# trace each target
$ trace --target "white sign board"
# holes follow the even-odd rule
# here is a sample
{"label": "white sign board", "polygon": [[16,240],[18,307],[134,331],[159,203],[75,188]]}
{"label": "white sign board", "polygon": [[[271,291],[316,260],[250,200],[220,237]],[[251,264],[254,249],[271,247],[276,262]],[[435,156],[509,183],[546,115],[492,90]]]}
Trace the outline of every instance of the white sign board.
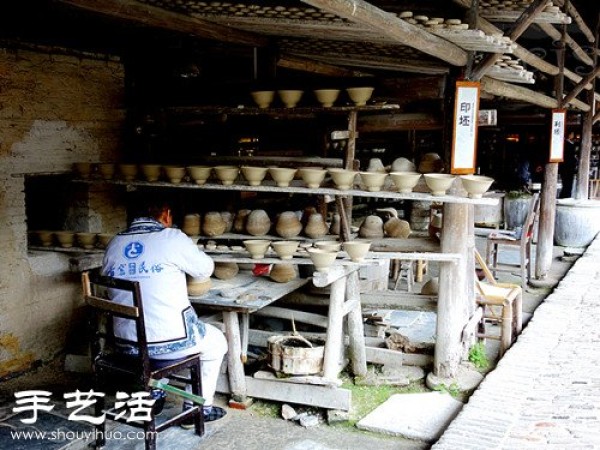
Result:
{"label": "white sign board", "polygon": [[550,139],[550,151],[549,162],[563,162],[564,156],[564,144],[565,134],[566,114],[566,110],[562,109],[554,109],[552,113],[551,134]]}
{"label": "white sign board", "polygon": [[451,164],[451,173],[456,174],[471,174],[475,172],[475,166],[477,139],[478,123],[479,98],[480,86],[478,82],[473,82],[459,81],[456,85],[455,110],[454,113],[454,127]]}

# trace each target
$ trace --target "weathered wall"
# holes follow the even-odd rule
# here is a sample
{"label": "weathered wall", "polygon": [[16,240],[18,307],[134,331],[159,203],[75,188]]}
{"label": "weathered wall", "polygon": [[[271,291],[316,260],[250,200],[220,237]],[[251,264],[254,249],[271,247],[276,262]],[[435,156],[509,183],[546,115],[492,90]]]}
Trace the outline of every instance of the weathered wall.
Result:
{"label": "weathered wall", "polygon": [[[50,359],[65,348],[66,338],[80,318],[80,288],[78,275],[68,272],[68,255],[49,252],[27,252],[27,226],[25,208],[25,174],[69,171],[74,161],[115,161],[122,147],[122,135],[124,127],[124,76],[122,64],[115,61],[103,61],[22,51],[17,52],[0,49],[0,252],[2,259],[0,266],[0,379],[28,369],[37,362]],[[90,207],[84,209],[89,217],[87,222],[89,231],[114,231],[123,225],[125,215],[122,207],[118,207],[118,193],[108,188],[80,188]]]}

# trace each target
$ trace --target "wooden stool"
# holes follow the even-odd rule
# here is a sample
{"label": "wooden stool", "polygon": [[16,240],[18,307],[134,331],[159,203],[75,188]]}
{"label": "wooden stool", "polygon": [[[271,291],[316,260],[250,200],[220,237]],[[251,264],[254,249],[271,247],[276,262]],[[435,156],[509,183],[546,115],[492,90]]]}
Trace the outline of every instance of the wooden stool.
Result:
{"label": "wooden stool", "polygon": [[413,292],[414,282],[414,274],[413,265],[414,261],[409,261],[395,260],[398,267],[397,273],[395,273],[395,279],[394,290],[398,289],[398,287],[403,280],[405,280],[407,285],[407,292]]}

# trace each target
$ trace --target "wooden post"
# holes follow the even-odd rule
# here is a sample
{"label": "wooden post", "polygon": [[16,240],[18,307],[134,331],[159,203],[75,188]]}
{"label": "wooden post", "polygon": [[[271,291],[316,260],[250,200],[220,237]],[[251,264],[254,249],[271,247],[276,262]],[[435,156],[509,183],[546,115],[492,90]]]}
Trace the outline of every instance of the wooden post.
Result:
{"label": "wooden post", "polygon": [[225,332],[229,347],[227,355],[228,365],[228,370],[230,389],[232,396],[235,401],[245,401],[246,393],[246,387],[245,376],[241,359],[242,356],[241,351],[240,328],[237,312],[223,311],[223,320],[225,328]]}
{"label": "wooden post", "polygon": [[[344,169],[351,170],[355,170],[354,163],[356,148],[357,120],[357,111],[355,110],[349,113],[348,120],[348,126],[349,136],[347,144],[344,162]],[[348,225],[352,223],[353,200],[351,196],[343,198],[343,202],[347,217]]]}
{"label": "wooden post", "polygon": [[363,377],[367,375],[366,351],[365,346],[364,328],[361,308],[360,297],[359,272],[355,271],[348,276],[346,288],[346,302],[356,302],[356,306],[349,311],[348,318],[349,352],[354,376],[359,376]]}
{"label": "wooden post", "polygon": [[466,253],[469,248],[469,206],[464,204],[453,204],[445,203],[443,211],[443,230],[441,238],[441,250],[445,253],[459,253],[463,256],[457,264],[441,264],[440,269],[439,294],[438,299],[436,337],[433,372],[435,376],[442,378],[454,378],[457,374],[458,368],[463,356],[462,331],[469,318],[470,304],[468,282],[473,280],[472,275],[467,274],[468,270]]}
{"label": "wooden post", "polygon": [[324,353],[323,372],[323,377],[327,379],[333,380],[337,379],[340,369],[340,364],[342,356],[343,342],[343,305],[346,292],[346,281],[347,277],[343,276],[332,283],[330,290],[330,300],[328,314],[329,325],[327,329]]}

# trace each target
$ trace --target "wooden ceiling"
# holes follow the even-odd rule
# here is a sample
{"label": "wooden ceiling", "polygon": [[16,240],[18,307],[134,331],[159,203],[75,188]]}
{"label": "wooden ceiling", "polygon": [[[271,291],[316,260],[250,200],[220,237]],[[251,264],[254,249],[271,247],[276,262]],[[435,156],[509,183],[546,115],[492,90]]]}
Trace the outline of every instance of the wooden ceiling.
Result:
{"label": "wooden ceiling", "polygon": [[[276,53],[280,66],[328,75],[344,76],[348,74],[400,76],[414,74],[439,75],[458,70],[486,81],[493,95],[514,96],[548,108],[552,80],[560,71],[555,51],[564,23],[570,23],[567,27],[566,91],[576,86],[595,65],[598,53],[595,35],[600,6],[588,0],[480,0],[477,14],[472,14],[471,0],[371,0],[233,0],[229,1],[195,0],[55,0],[52,4],[68,5],[72,11],[84,11],[107,18],[126,26],[165,30],[196,38],[218,48],[267,48]],[[590,108],[574,95],[569,106],[582,111]],[[473,72],[466,72],[472,58],[475,62]],[[529,89],[537,95],[522,95]],[[592,88],[587,81],[582,90]]]}

